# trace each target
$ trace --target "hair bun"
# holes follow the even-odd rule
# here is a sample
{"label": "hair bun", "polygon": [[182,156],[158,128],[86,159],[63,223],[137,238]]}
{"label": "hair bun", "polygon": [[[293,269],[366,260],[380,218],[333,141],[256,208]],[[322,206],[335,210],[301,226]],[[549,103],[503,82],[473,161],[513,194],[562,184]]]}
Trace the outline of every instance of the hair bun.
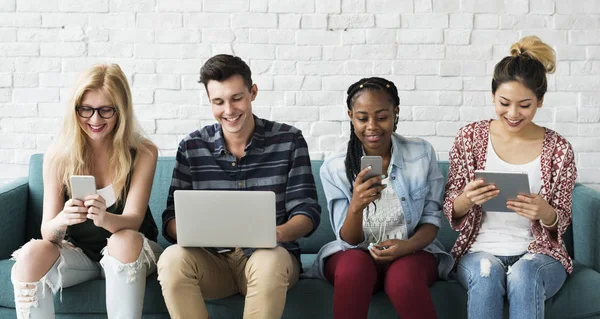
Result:
{"label": "hair bun", "polygon": [[510,55],[513,57],[526,56],[541,62],[547,73],[554,73],[556,69],[556,59],[555,52],[549,45],[545,43],[537,36],[528,36],[521,39],[516,43],[513,44],[510,49]]}
{"label": "hair bun", "polygon": [[513,57],[518,57],[522,52],[521,48],[518,45],[518,43],[516,43],[512,45],[510,49],[510,55]]}

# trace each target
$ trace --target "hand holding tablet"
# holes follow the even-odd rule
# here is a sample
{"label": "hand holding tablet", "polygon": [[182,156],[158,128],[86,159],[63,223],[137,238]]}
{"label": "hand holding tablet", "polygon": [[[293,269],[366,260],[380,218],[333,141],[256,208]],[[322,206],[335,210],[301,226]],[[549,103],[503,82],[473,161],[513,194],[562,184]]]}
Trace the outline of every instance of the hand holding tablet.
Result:
{"label": "hand holding tablet", "polygon": [[496,196],[499,192],[499,191],[494,184],[489,185],[485,184],[484,179],[475,179],[468,183],[467,184],[464,189],[463,192],[468,201],[473,205],[481,205],[492,198]]}
{"label": "hand holding tablet", "polygon": [[556,226],[558,221],[556,212],[552,206],[542,197],[538,194],[519,194],[517,200],[509,200],[507,203],[507,208],[522,216],[531,220],[540,220],[543,226],[548,228]]}

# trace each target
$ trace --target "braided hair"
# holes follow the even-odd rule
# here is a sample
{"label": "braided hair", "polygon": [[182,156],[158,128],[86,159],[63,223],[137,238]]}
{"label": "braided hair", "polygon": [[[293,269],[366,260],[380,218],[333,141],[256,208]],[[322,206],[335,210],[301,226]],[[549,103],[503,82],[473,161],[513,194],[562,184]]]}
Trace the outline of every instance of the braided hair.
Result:
{"label": "braided hair", "polygon": [[[400,106],[399,100],[398,91],[394,83],[383,78],[377,77],[372,77],[368,78],[364,78],[353,84],[347,89],[347,99],[346,101],[348,110],[352,110],[354,102],[363,91],[375,91],[379,90],[384,91],[389,95],[390,101],[394,107]],[[360,171],[360,161],[363,154],[362,142],[356,137],[354,127],[351,121],[350,126],[350,138],[348,144],[345,162],[346,172],[347,177],[350,183],[350,191],[353,192],[353,184],[357,175]],[[397,128],[398,118],[396,115],[393,129],[395,132]]]}

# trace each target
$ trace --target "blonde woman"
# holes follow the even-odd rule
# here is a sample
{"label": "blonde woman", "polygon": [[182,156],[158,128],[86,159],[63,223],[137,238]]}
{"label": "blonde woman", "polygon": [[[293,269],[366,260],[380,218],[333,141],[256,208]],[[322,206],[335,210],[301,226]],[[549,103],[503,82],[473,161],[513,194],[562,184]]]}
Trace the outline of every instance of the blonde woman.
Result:
{"label": "blonde woman", "polygon": [[[556,63],[553,49],[534,35],[522,39],[511,47],[510,54],[495,65],[491,96],[498,119],[475,122],[460,129],[450,152],[450,166],[445,196],[444,212],[454,229],[461,232],[452,250],[455,259],[457,280],[468,290],[468,318],[503,318],[504,299],[508,300],[510,318],[544,318],[545,301],[557,293],[574,268],[562,238],[571,221],[572,192],[577,175],[573,150],[569,142],[557,133],[534,122],[536,111],[543,106],[543,99],[547,89],[546,73],[554,73]],[[499,194],[500,190],[475,177],[474,170],[527,172],[530,186],[529,194],[522,194],[506,203],[507,212],[483,211],[482,204]]]}
{"label": "blonde woman", "polygon": [[[42,239],[31,241],[14,253],[15,263],[12,272],[17,318],[54,318],[53,294],[63,288],[101,277],[106,277],[107,314],[109,318],[141,318],[146,275],[155,271],[156,254],[162,249],[156,243],[158,230],[150,212],[148,204],[157,158],[157,148],[148,140],[143,138],[133,114],[131,92],[125,76],[118,65],[97,65],[81,74],[76,84],[72,101],[66,109],[63,126],[56,140],[45,155],[43,169],[44,190],[43,217],[41,229]],[[72,199],[69,179],[74,175],[91,175],[95,177],[97,194],[88,196],[83,200]]]}

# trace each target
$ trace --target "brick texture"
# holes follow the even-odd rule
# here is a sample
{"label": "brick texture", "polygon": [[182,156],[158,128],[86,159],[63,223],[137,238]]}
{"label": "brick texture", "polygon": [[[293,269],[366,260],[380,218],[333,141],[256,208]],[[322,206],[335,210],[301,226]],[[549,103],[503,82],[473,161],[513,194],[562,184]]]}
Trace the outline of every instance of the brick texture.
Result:
{"label": "brick texture", "polygon": [[351,83],[365,76],[382,76],[394,81],[400,90],[401,116],[398,133],[422,137],[432,142],[441,160],[446,158],[456,130],[466,123],[495,116],[490,100],[490,79],[494,65],[507,54],[512,43],[524,35],[537,35],[556,49],[558,60],[557,73],[549,78],[549,88],[543,108],[538,112],[537,121],[556,130],[573,143],[582,182],[600,190],[600,21],[600,1],[583,0],[574,5],[568,0],[234,0],[131,0],[0,0],[0,184],[26,174],[29,155],[46,150],[54,138],[77,73],[95,63],[108,62],[119,63],[130,81],[137,116],[146,134],[159,146],[162,155],[173,155],[180,138],[190,131],[213,121],[204,89],[197,81],[199,69],[207,58],[217,53],[231,53],[241,56],[251,67],[260,91],[253,107],[259,116],[292,124],[304,131],[313,159],[322,159],[343,144],[349,133],[344,93]]}

